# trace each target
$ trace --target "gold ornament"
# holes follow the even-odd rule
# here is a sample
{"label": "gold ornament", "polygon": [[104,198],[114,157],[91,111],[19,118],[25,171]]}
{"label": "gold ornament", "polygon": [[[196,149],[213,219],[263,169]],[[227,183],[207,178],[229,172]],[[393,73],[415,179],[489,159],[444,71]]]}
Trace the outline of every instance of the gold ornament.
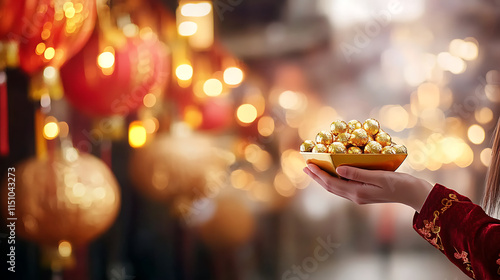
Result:
{"label": "gold ornament", "polygon": [[344,144],[339,142],[333,142],[328,148],[328,152],[332,154],[337,154],[346,153],[346,148]]}
{"label": "gold ornament", "polygon": [[339,135],[337,134],[343,133],[347,131],[347,124],[342,120],[337,120],[333,122],[332,121],[330,128],[331,132],[335,135]]}
{"label": "gold ornament", "polygon": [[306,140],[301,144],[300,149],[300,151],[303,152],[311,152],[315,145],[315,142],[311,140]]}
{"label": "gold ornament", "polygon": [[348,145],[351,134],[346,132],[338,134],[338,136],[337,136],[335,141],[338,142],[339,142],[345,145]]}
{"label": "gold ornament", "polygon": [[380,132],[376,135],[375,140],[383,146],[390,146],[392,142],[391,138],[389,134],[385,132]]}
{"label": "gold ornament", "polygon": [[368,134],[371,135],[375,135],[379,132],[380,126],[379,122],[377,120],[373,119],[368,119],[364,121],[363,127]]}
{"label": "gold ornament", "polygon": [[396,154],[396,149],[394,147],[390,146],[386,146],[382,148],[382,152],[380,153],[385,154]]}
{"label": "gold ornament", "polygon": [[327,153],[328,151],[328,146],[327,146],[323,144],[316,144],[312,150],[312,153]]}
{"label": "gold ornament", "polygon": [[369,154],[377,154],[381,153],[382,149],[382,145],[379,143],[375,141],[371,141],[365,146],[364,151],[364,153]]}
{"label": "gold ornament", "polygon": [[352,133],[354,130],[362,128],[362,123],[357,120],[350,120],[347,124],[347,132]]}
{"label": "gold ornament", "polygon": [[[16,175],[16,204],[15,213],[18,220],[16,224],[16,232],[25,238],[43,245],[57,246],[61,240],[66,240],[72,245],[79,245],[86,244],[106,231],[113,223],[120,209],[120,190],[113,174],[106,164],[94,156],[86,153],[79,153],[73,147],[54,151],[53,156],[44,159],[36,158],[31,158],[21,163],[15,167]],[[8,183],[5,179],[2,196],[2,209],[7,210]]]}
{"label": "gold ornament", "polygon": [[349,142],[351,145],[358,146],[363,146],[367,144],[368,140],[368,135],[366,131],[364,129],[360,128],[361,129],[357,129],[352,132]]}
{"label": "gold ornament", "polygon": [[393,147],[395,150],[397,155],[398,154],[407,154],[407,148],[403,145],[394,145]]}
{"label": "gold ornament", "polygon": [[328,131],[320,131],[316,136],[315,141],[317,144],[330,145],[333,141],[333,134]]}
{"label": "gold ornament", "polygon": [[363,152],[359,147],[353,146],[347,149],[347,154],[362,154]]}

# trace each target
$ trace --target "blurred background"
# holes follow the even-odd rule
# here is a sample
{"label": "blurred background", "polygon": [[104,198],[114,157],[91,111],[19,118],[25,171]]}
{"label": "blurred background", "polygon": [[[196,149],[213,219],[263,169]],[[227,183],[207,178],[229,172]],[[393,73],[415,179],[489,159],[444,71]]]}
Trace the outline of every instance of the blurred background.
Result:
{"label": "blurred background", "polygon": [[[0,133],[2,226],[0,230],[1,279],[232,279],[467,279],[437,251],[412,230],[412,209],[394,204],[359,206],[327,193],[301,171],[305,164],[297,148],[303,140],[311,139],[334,120],[377,118],[396,143],[407,145],[409,155],[399,171],[444,184],[480,203],[491,152],[491,134],[499,116],[500,88],[500,1],[273,0],[178,0],[5,0],[0,2]],[[6,270],[13,265],[11,243],[14,239],[15,273]],[[6,226],[15,220],[15,232]],[[14,199],[15,207],[6,203]]]}

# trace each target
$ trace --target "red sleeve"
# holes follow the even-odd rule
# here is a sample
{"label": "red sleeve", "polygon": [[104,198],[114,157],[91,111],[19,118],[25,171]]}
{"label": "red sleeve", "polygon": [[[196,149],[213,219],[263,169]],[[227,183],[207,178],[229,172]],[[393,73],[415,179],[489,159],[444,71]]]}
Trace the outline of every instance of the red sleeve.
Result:
{"label": "red sleeve", "polygon": [[437,183],[427,198],[420,212],[415,214],[413,221],[413,227],[421,236],[447,256],[449,260],[461,269],[465,274],[474,279],[500,279],[500,220],[492,218],[485,213],[480,206],[474,204],[466,197]]}

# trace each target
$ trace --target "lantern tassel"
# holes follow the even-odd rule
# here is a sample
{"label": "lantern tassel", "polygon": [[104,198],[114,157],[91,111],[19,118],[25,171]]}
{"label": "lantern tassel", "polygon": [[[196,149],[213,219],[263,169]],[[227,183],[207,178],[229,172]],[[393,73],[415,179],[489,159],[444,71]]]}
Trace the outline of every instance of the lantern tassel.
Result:
{"label": "lantern tassel", "polygon": [[6,74],[3,70],[0,74],[0,156],[4,157],[9,155],[9,139],[8,118],[8,102],[7,91]]}

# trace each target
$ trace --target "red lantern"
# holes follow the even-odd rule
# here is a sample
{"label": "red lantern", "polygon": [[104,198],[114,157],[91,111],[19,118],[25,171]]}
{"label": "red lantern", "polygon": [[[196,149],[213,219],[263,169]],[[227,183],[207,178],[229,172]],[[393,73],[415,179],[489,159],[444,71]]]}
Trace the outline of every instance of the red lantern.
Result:
{"label": "red lantern", "polygon": [[32,0],[21,1],[17,0],[4,0],[0,2],[0,39],[2,40],[6,39],[11,40],[18,40],[21,35],[22,31],[22,24],[20,24],[19,20],[24,21],[31,17],[26,17],[34,12],[34,8],[36,4],[36,1]]}
{"label": "red lantern", "polygon": [[22,33],[19,39],[19,49],[20,65],[23,70],[30,74],[37,72],[46,66],[52,66],[58,68],[69,58],[79,51],[87,41],[91,34],[94,27],[96,16],[96,12],[95,1],[87,0],[56,1],[52,0],[38,0],[36,3],[36,10],[32,15],[27,9],[22,18],[21,27]]}
{"label": "red lantern", "polygon": [[233,117],[233,110],[230,102],[224,99],[215,98],[209,100],[200,106],[200,110],[203,117],[202,123],[199,129],[203,130],[220,131],[225,129],[229,127],[232,121]]}
{"label": "red lantern", "polygon": [[107,116],[112,115],[125,115],[136,110],[142,104],[144,96],[154,88],[163,88],[168,74],[167,66],[168,60],[163,44],[152,34],[150,39],[129,38],[123,37],[117,38],[117,42],[122,40],[126,43],[114,47],[102,41],[100,31],[96,30],[82,51],[69,60],[61,69],[61,77],[65,92],[65,95],[75,108],[89,115]]}

